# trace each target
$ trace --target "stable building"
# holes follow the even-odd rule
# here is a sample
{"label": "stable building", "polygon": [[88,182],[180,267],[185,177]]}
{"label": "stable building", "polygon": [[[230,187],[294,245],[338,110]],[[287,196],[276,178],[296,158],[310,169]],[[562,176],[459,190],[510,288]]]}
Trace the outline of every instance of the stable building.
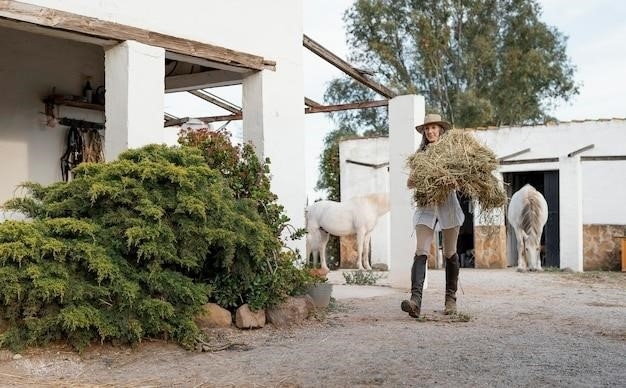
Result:
{"label": "stable building", "polygon": [[[603,119],[553,123],[531,126],[489,128],[473,130],[476,138],[492,149],[499,158],[502,177],[509,197],[526,183],[530,183],[545,196],[550,214],[541,240],[545,248],[542,260],[542,265],[560,268],[569,268],[576,271],[591,270],[615,270],[620,268],[621,239],[626,233],[626,119]],[[473,217],[476,267],[503,267],[517,264],[513,233],[505,233],[501,231],[497,239],[487,238],[494,226],[481,223],[479,217]],[[506,246],[506,255],[502,255],[502,246]],[[502,241],[508,235],[508,244]],[[499,228],[505,228],[504,222]]]}
{"label": "stable building", "polygon": [[[564,122],[527,126],[469,129],[480,142],[492,149],[499,159],[500,166],[498,172],[508,197],[528,182],[543,194],[548,204],[549,214],[542,238],[542,265],[547,267],[568,268],[575,271],[604,270],[616,270],[620,268],[621,241],[626,235],[626,119],[607,119]],[[403,202],[410,201],[410,193],[405,191],[406,175],[406,159],[416,148],[421,138],[398,140],[398,136],[414,136],[396,131],[397,136],[354,139],[340,141],[341,199],[378,191],[391,191],[392,196],[398,192]],[[466,216],[459,235],[458,250],[462,266],[480,268],[504,268],[518,265],[514,232],[508,230],[506,211],[483,213],[469,198],[461,198],[460,202]],[[391,214],[381,218],[372,235],[371,262],[388,264],[393,272],[409,263],[412,247],[409,243],[395,254],[391,253],[398,239],[415,238],[391,234],[390,218],[395,217],[396,222],[409,223],[411,218],[410,210],[393,214],[393,202]],[[349,266],[354,252],[342,242],[342,260]],[[390,177],[395,172],[389,170],[389,160],[396,158],[397,185],[390,185]],[[438,251],[434,246],[429,267],[436,268]],[[404,152],[394,151],[394,138],[397,145],[405,148]],[[398,284],[402,284],[400,270]]]}

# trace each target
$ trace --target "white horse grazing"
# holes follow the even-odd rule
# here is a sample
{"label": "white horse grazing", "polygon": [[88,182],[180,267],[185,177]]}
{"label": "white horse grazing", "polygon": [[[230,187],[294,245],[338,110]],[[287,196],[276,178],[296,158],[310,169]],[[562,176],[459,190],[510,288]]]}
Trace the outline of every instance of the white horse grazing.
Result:
{"label": "white horse grazing", "polygon": [[326,270],[328,269],[326,261],[326,247],[330,235],[345,236],[356,234],[357,246],[357,263],[359,269],[371,269],[368,259],[371,233],[375,226],[379,217],[388,212],[390,208],[388,193],[382,193],[356,197],[344,202],[338,202],[326,200],[316,202],[308,207],[305,212],[307,235],[306,243],[307,259],[312,252],[314,265],[317,261],[318,253],[321,263],[321,267]]}
{"label": "white horse grazing", "polygon": [[540,250],[540,241],[544,226],[548,217],[548,209],[547,204],[543,196],[532,186],[527,184],[511,196],[508,211],[508,221],[514,230],[517,241],[518,259],[518,271],[534,270],[541,271]]}

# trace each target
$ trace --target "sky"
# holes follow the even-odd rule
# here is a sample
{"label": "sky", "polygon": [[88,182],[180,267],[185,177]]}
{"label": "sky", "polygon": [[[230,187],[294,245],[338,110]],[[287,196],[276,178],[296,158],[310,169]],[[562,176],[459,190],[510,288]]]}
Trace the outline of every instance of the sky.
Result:
{"label": "sky", "polygon": [[[567,37],[567,53],[576,70],[573,78],[579,87],[580,94],[573,97],[570,102],[560,104],[550,114],[561,121],[607,118],[626,118],[626,51],[623,46],[626,41],[626,2],[614,0],[539,0],[543,11],[541,18],[547,25],[555,27]],[[347,59],[348,53],[343,17],[345,10],[351,6],[353,0],[303,0],[303,30],[305,34],[341,58]],[[325,113],[305,115],[307,194],[310,202],[326,196],[323,192],[317,192],[314,188],[318,178],[319,156],[323,148],[323,139],[335,126]],[[323,94],[329,82],[343,73],[303,47],[304,95],[323,104]],[[166,112],[177,114],[184,105],[186,112],[179,112],[180,116],[220,114],[207,112],[207,103],[189,95],[184,98],[178,94],[166,96]],[[213,88],[212,92],[236,104],[241,105],[240,88]],[[241,123],[232,123],[229,127],[235,140],[241,140]]]}

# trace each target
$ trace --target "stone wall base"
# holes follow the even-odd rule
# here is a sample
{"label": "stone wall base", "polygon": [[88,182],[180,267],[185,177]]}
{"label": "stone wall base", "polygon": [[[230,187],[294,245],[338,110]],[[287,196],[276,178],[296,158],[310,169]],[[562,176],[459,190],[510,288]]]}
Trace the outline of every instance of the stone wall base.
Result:
{"label": "stone wall base", "polygon": [[507,268],[506,245],[506,227],[503,225],[498,225],[494,226],[474,226],[474,244],[475,268]]}
{"label": "stone wall base", "polygon": [[626,225],[611,225],[594,224],[590,225],[583,225],[583,271],[604,270],[619,271],[621,267],[621,238],[626,235]]}

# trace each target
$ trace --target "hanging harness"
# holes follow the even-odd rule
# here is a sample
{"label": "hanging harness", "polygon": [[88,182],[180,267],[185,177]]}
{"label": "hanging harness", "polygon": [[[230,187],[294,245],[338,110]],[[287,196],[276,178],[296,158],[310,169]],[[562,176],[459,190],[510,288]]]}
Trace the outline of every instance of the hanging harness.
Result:
{"label": "hanging harness", "polygon": [[61,163],[62,179],[66,182],[68,181],[71,170],[83,161],[83,141],[82,136],[75,124],[72,124],[68,132],[66,142],[67,149],[61,158]]}

